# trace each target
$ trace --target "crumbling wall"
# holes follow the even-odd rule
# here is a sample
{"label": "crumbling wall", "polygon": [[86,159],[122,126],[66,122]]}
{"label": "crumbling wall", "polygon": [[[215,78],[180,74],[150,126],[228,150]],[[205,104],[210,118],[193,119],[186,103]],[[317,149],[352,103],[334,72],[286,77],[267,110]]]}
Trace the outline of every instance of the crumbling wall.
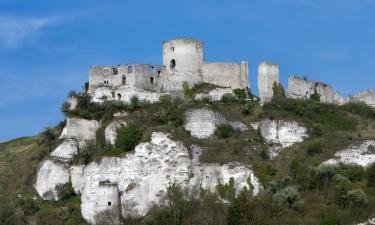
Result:
{"label": "crumbling wall", "polygon": [[274,82],[279,83],[279,69],[277,64],[275,64],[268,62],[264,62],[259,65],[258,70],[258,82],[259,96],[261,100],[262,103],[268,102],[272,100],[273,94],[273,86]]}
{"label": "crumbling wall", "polygon": [[374,90],[370,89],[362,92],[360,92],[353,97],[352,96],[351,101],[356,102],[361,102],[373,107],[375,107],[375,94]]}
{"label": "crumbling wall", "polygon": [[240,64],[236,63],[222,63],[218,62],[208,63],[204,63],[201,68],[202,72],[203,82],[213,84],[224,87],[229,87],[233,89],[243,89],[248,88],[248,65],[246,61],[245,61]]}
{"label": "crumbling wall", "polygon": [[346,100],[336,92],[333,91],[332,86],[321,82],[308,80],[309,79],[296,76],[289,76],[288,81],[289,84],[288,89],[288,98],[299,99],[309,99],[315,92],[320,95],[320,101],[326,103],[339,104],[343,104]]}

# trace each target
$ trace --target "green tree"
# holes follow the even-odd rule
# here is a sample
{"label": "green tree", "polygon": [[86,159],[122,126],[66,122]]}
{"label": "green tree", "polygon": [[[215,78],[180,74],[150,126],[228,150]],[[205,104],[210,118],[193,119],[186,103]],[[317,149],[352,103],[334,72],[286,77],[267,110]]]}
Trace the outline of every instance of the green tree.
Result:
{"label": "green tree", "polygon": [[117,132],[116,147],[124,151],[129,151],[134,149],[137,144],[139,144],[143,134],[143,132],[142,128],[138,125],[133,123],[129,123],[127,126],[119,128]]}
{"label": "green tree", "polygon": [[284,100],[286,97],[284,89],[281,83],[275,82],[273,84],[273,100],[277,101],[282,100]]}
{"label": "green tree", "polygon": [[375,164],[371,164],[367,169],[366,173],[367,175],[367,186],[371,188],[375,188]]}

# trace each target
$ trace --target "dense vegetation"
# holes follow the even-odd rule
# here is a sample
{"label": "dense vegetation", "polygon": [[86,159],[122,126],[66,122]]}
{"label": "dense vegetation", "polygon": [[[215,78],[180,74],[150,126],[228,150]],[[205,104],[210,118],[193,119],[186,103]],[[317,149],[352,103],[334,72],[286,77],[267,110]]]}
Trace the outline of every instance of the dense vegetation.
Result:
{"label": "dense vegetation", "polygon": [[[219,102],[211,102],[207,99],[196,101],[193,97],[198,93],[206,92],[214,87],[207,85],[202,85],[192,88],[185,84],[184,89],[185,99],[174,99],[169,96],[163,96],[158,103],[150,104],[141,101],[134,97],[129,105],[115,101],[108,101],[103,104],[92,103],[89,94],[70,93],[79,100],[76,110],[70,110],[67,104],[62,105],[62,111],[69,116],[101,120],[102,127],[98,130],[96,142],[91,143],[76,156],[74,163],[89,163],[104,156],[121,156],[132,151],[139,142],[149,140],[152,132],[161,131],[170,133],[173,139],[183,141],[187,147],[195,143],[204,149],[200,161],[222,163],[236,161],[251,165],[256,175],[260,179],[264,189],[259,196],[252,196],[252,190],[245,189],[235,196],[232,179],[228,184],[217,184],[217,193],[212,193],[202,190],[198,193],[189,194],[179,186],[173,184],[146,216],[138,218],[122,218],[124,224],[177,224],[181,225],[218,224],[228,225],[247,224],[280,224],[290,225],[310,224],[333,225],[352,224],[368,218],[375,212],[375,165],[365,168],[357,166],[341,165],[335,167],[319,166],[321,162],[332,157],[334,153],[353,143],[375,138],[375,110],[363,104],[352,103],[341,106],[319,103],[320,96],[315,95],[308,101],[286,99],[282,85],[274,85],[275,99],[261,107],[255,96],[244,90],[236,90],[234,96],[227,95]],[[24,138],[0,144],[0,224],[59,224],[64,225],[85,224],[80,215],[80,197],[75,195],[69,184],[58,187],[61,202],[51,202],[32,199],[36,194],[32,187],[39,162],[48,156],[50,152],[59,144],[58,137],[64,124],[44,130],[38,137]],[[250,129],[244,132],[239,132],[226,125],[218,126],[214,136],[203,140],[194,138],[182,128],[187,110],[204,107],[218,112],[231,121],[239,121],[248,125],[263,118],[290,120],[298,121],[309,129],[309,139],[304,142],[288,148],[273,160],[269,159],[266,145],[256,130]],[[107,145],[104,140],[104,128],[112,121],[114,112],[127,112],[127,126],[118,130],[119,137],[115,146]]]}

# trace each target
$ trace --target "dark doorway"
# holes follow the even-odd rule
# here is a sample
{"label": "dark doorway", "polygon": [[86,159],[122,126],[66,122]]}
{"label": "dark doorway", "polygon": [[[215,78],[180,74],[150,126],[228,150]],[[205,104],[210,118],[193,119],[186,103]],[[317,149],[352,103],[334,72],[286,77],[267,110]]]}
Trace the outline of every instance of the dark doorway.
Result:
{"label": "dark doorway", "polygon": [[176,62],[173,58],[170,63],[170,67],[173,71],[174,68],[175,70]]}

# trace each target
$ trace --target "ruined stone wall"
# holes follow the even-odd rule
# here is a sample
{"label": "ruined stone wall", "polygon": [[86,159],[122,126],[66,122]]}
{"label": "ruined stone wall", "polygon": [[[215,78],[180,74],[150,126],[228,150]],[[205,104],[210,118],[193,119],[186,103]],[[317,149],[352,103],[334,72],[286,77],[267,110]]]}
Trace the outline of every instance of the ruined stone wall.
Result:
{"label": "ruined stone wall", "polygon": [[202,80],[200,69],[204,61],[204,43],[200,41],[193,39],[187,38],[189,39],[175,39],[163,42],[163,64],[166,69],[166,74],[168,74],[163,81],[163,90],[168,91],[181,91],[183,82],[188,82],[192,86],[203,81]]}
{"label": "ruined stone wall", "polygon": [[95,120],[90,120],[75,118],[69,118],[68,117],[66,126],[67,130],[66,138],[76,139],[81,142],[89,140],[95,140],[96,136],[96,132],[99,127],[99,123]]}
{"label": "ruined stone wall", "polygon": [[264,62],[259,65],[258,70],[258,84],[259,96],[261,100],[262,103],[268,102],[272,100],[273,94],[273,86],[274,82],[279,83],[279,71],[278,66],[279,65],[268,62]]}
{"label": "ruined stone wall", "polygon": [[340,95],[336,92],[333,91],[332,86],[321,82],[314,81],[308,80],[305,78],[294,76],[289,76],[288,81],[289,84],[288,89],[288,98],[299,99],[310,99],[310,96],[316,92],[320,95],[320,101],[326,103],[339,104],[343,104],[346,102],[345,98]]}
{"label": "ruined stone wall", "polygon": [[372,90],[370,89],[362,92],[360,92],[353,97],[352,96],[351,101],[356,102],[361,102],[373,107],[375,107],[375,92]]}
{"label": "ruined stone wall", "polygon": [[202,72],[203,82],[213,84],[224,87],[229,87],[233,89],[238,89],[236,88],[244,89],[248,87],[248,66],[246,60],[240,64],[236,63],[221,63],[217,62],[211,63],[204,63],[201,68]]}

